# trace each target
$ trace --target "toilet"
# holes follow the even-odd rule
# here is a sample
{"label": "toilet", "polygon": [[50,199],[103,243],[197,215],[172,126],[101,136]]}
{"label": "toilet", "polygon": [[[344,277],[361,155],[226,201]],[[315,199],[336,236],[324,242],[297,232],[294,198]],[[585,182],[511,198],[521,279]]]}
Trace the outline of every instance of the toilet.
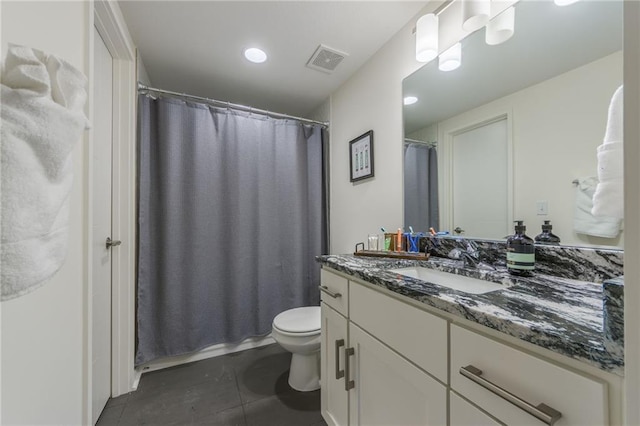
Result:
{"label": "toilet", "polygon": [[319,306],[312,306],[290,309],[279,314],[273,319],[272,330],[272,337],[286,350],[292,353],[291,363],[288,382],[293,389],[304,392],[320,389],[319,376],[319,360],[321,336],[321,311]]}

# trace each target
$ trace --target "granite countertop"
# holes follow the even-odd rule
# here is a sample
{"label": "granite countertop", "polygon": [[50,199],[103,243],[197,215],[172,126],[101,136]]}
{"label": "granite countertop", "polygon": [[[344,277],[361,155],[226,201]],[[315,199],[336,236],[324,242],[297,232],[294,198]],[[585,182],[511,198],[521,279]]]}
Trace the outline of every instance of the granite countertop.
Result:
{"label": "granite countertop", "polygon": [[[537,273],[531,277],[521,278],[510,275],[504,267],[498,267],[494,270],[466,269],[460,261],[434,257],[427,261],[403,260],[384,258],[365,258],[352,255],[324,255],[316,258],[323,265],[449,313],[488,327],[566,356],[576,359],[620,376],[624,376],[624,364],[622,342],[607,341],[603,324],[603,284],[556,277]],[[469,294],[394,273],[387,270],[411,266],[422,266],[512,285],[507,288],[483,294]]]}

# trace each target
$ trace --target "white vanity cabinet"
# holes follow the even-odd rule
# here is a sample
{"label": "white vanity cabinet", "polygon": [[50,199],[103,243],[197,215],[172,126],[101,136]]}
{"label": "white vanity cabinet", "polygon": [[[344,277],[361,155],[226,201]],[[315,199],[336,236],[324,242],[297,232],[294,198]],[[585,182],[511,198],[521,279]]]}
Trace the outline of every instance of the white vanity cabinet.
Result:
{"label": "white vanity cabinet", "polygon": [[[335,283],[344,280],[348,290],[348,305],[334,309],[336,300],[344,296],[334,297],[325,290],[322,294],[321,409],[325,421],[330,425],[447,425],[447,386],[435,378],[437,373],[446,383],[447,351],[447,328],[446,321],[333,273],[323,269],[321,285],[326,285],[335,296]],[[433,372],[428,373],[422,369],[422,365],[432,366]],[[431,342],[425,338],[434,330]]]}
{"label": "white vanity cabinet", "polygon": [[[592,379],[481,335],[456,325],[451,325],[451,388],[505,424],[514,425],[537,425],[554,424],[558,426],[571,425],[580,426],[609,424],[606,383]],[[558,420],[553,419],[559,414]],[[451,426],[457,425],[452,421]]]}
{"label": "white vanity cabinet", "polygon": [[321,388],[321,413],[329,426],[348,426],[348,398],[345,389],[345,379],[344,358],[346,346],[348,341],[348,280],[343,277],[323,269],[321,273],[321,356],[320,376]]}
{"label": "white vanity cabinet", "polygon": [[611,378],[594,378],[572,364],[533,354],[525,348],[498,338],[487,338],[476,324],[465,325],[459,318],[444,313],[442,317],[414,303],[405,302],[402,297],[331,271],[323,269],[322,316],[321,382],[322,414],[327,423],[332,426],[361,425],[445,425],[456,426],[535,425],[578,426],[619,424],[617,398],[613,398],[615,414],[609,413],[610,383],[615,396],[619,394],[620,380]]}

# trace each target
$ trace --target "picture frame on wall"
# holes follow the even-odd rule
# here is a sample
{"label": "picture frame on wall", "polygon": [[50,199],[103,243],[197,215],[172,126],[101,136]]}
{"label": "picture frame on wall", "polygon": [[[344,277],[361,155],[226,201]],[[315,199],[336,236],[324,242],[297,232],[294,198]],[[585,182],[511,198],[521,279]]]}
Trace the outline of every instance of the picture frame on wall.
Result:
{"label": "picture frame on wall", "polygon": [[374,164],[373,141],[373,130],[370,130],[349,142],[350,158],[350,181],[354,182],[373,177],[374,175]]}

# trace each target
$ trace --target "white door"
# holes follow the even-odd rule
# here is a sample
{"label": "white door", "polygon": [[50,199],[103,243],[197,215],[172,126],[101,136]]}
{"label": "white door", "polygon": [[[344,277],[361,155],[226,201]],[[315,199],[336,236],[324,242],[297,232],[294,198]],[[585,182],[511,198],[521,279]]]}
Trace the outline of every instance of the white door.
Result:
{"label": "white door", "polygon": [[502,238],[509,234],[510,226],[509,220],[508,173],[509,166],[508,149],[507,118],[504,118],[454,135],[452,139],[452,210],[453,216],[452,229],[461,228],[464,234],[478,238]]}
{"label": "white door", "polygon": [[321,414],[329,426],[348,426],[348,394],[345,388],[345,363],[344,353],[348,343],[347,338],[347,319],[323,302],[321,306],[321,314],[322,322],[321,337]]}
{"label": "white door", "polygon": [[94,64],[95,76],[93,98],[94,115],[92,124],[93,132],[91,188],[92,194],[91,211],[93,223],[91,231],[92,257],[92,321],[91,327],[92,345],[92,420],[95,424],[111,393],[111,254],[105,243],[107,237],[111,237],[111,187],[112,147],[112,72],[113,60],[97,30],[94,29]]}
{"label": "white door", "polygon": [[447,425],[447,392],[446,387],[355,325],[349,323],[349,347],[354,349],[354,355],[344,362],[350,363],[346,380],[354,380],[354,387],[349,392],[350,426],[384,426]]}

